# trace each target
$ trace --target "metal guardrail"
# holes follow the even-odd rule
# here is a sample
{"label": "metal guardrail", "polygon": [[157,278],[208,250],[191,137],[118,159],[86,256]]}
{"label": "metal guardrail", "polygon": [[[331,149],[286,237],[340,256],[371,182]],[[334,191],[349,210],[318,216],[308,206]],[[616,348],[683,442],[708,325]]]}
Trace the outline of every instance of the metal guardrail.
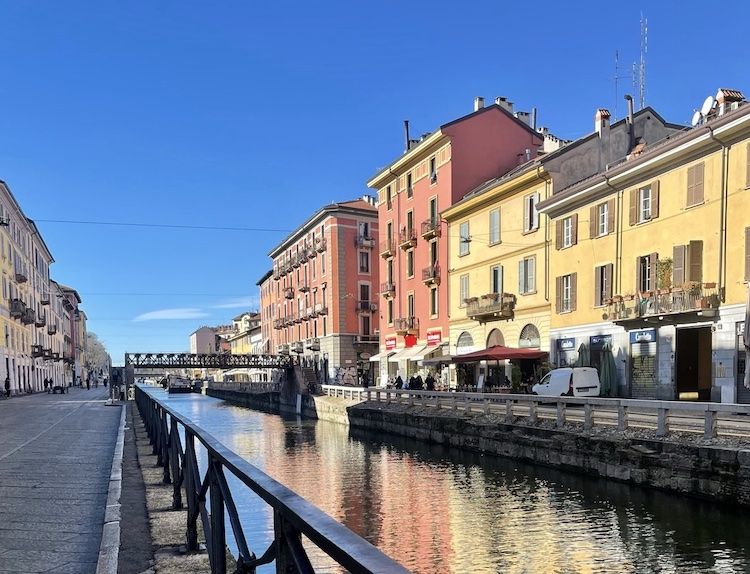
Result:
{"label": "metal guardrail", "polygon": [[451,392],[387,389],[375,387],[363,389],[323,385],[323,393],[362,401],[366,400],[447,409],[469,413],[502,413],[507,423],[516,422],[518,418],[524,418],[533,425],[544,419],[554,421],[557,427],[562,427],[568,422],[581,422],[584,429],[589,430],[596,426],[614,428],[620,431],[635,428],[655,430],[657,436],[666,436],[672,430],[702,434],[707,439],[723,436],[742,436],[750,439],[750,405],[717,403],[668,401],[594,397],[543,396],[518,394]]}
{"label": "metal guardrail", "polygon": [[237,382],[209,382],[208,388],[213,389],[246,392],[280,392],[281,388],[281,383],[277,382],[243,381]]}
{"label": "metal guardrail", "polygon": [[[192,551],[198,550],[197,519],[201,518],[212,574],[224,574],[227,570],[225,510],[238,548],[237,573],[254,573],[257,566],[275,562],[276,573],[301,572],[315,572],[302,545],[302,535],[351,573],[408,573],[406,569],[360,537],[313,505],[255,467],[225,446],[217,439],[154,397],[140,383],[136,388],[136,403],[147,430],[158,465],[163,466],[163,482],[173,484],[172,508],[183,508],[182,488],[184,484],[187,501],[187,548]],[[274,509],[274,540],[259,558],[249,550],[237,510],[225,476],[227,470]],[[207,470],[204,476],[200,475],[195,446],[196,439],[204,445],[207,455]],[[184,428],[184,446],[177,425]]]}

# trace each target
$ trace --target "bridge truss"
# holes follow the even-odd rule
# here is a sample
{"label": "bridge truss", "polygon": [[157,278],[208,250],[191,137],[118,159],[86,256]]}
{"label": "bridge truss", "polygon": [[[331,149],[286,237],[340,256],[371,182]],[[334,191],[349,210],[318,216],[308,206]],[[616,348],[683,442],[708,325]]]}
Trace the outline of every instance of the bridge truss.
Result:
{"label": "bridge truss", "polygon": [[131,366],[136,369],[149,368],[194,368],[217,369],[254,368],[268,369],[279,368],[287,368],[293,366],[292,357],[287,355],[263,355],[201,354],[179,353],[125,353],[125,366]]}

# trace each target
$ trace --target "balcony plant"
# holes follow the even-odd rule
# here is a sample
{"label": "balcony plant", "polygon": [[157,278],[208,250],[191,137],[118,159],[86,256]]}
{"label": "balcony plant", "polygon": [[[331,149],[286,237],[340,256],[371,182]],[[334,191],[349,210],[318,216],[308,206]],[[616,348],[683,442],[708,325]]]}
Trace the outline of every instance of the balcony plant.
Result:
{"label": "balcony plant", "polygon": [[672,258],[664,258],[662,259],[658,259],[656,263],[657,289],[661,292],[668,293],[672,285],[673,262]]}
{"label": "balcony plant", "polygon": [[464,298],[464,303],[468,305],[469,304],[475,303],[479,300],[478,299],[477,297],[469,297],[465,299]]}
{"label": "balcony plant", "polygon": [[683,284],[683,290],[693,297],[697,297],[701,295],[701,283],[692,281],[689,281]]}
{"label": "balcony plant", "polygon": [[632,293],[627,293],[621,297],[625,301],[633,301],[635,297],[636,296]]}
{"label": "balcony plant", "polygon": [[482,299],[486,299],[496,301],[498,300],[498,293],[488,293],[481,296]]}

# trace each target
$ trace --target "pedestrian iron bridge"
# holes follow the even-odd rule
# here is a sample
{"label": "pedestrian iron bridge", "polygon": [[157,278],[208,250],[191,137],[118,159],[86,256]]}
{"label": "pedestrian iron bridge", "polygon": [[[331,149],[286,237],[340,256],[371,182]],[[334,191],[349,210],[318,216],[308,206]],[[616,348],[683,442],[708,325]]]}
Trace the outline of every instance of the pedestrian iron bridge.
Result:
{"label": "pedestrian iron bridge", "polygon": [[287,368],[293,366],[292,358],[287,355],[243,354],[245,355],[221,354],[160,353],[159,353],[125,353],[125,366],[131,366],[135,368],[194,368],[217,369],[252,368]]}

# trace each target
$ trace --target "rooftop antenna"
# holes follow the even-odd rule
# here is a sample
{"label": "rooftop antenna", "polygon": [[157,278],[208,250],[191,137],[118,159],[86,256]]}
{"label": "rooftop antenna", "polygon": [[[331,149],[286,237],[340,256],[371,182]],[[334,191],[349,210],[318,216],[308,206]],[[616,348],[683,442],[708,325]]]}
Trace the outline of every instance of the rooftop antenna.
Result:
{"label": "rooftop antenna", "polygon": [[615,50],[615,69],[614,82],[615,98],[614,109],[613,122],[617,121],[618,117],[619,88],[619,80],[628,78],[628,75],[620,75],[619,60],[619,50]]}
{"label": "rooftop antenna", "polygon": [[640,25],[640,61],[638,67],[638,89],[640,109],[643,109],[645,105],[646,85],[646,65],[647,43],[647,35],[648,31],[647,20],[641,12]]}

